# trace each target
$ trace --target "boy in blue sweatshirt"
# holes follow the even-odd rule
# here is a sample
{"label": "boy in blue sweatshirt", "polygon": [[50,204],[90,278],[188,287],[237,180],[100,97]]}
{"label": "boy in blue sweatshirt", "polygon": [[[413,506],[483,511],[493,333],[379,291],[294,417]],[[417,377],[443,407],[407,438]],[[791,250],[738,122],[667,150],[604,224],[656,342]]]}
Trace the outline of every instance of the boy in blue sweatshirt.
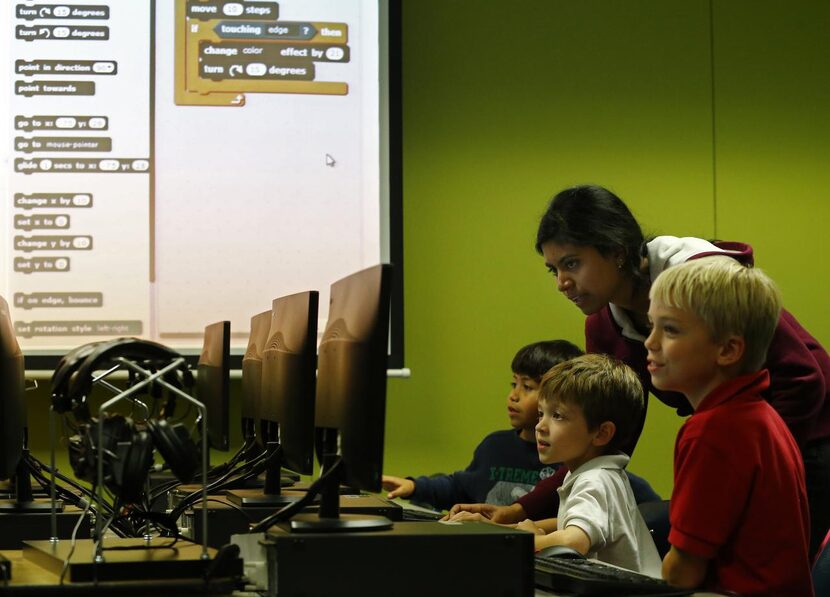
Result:
{"label": "boy in blue sweatshirt", "polygon": [[507,400],[508,415],[512,429],[494,432],[485,437],[476,449],[471,464],[464,470],[450,474],[430,477],[402,478],[383,475],[383,484],[390,498],[408,498],[415,503],[439,509],[447,509],[460,502],[483,502],[499,505],[510,504],[533,488],[538,480],[552,474],[555,468],[541,463],[536,450],[535,429],[538,414],[537,395],[542,376],[554,365],[584,354],[578,347],[564,340],[536,342],[520,349],[512,361],[513,378]]}

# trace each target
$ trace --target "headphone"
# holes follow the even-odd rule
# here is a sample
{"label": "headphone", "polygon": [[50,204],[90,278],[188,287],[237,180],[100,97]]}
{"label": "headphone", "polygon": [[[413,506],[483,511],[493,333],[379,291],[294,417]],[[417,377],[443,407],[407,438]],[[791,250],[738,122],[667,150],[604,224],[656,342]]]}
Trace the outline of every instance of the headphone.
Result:
{"label": "headphone", "polygon": [[[85,421],[91,418],[86,401],[93,384],[92,374],[97,370],[103,369],[116,363],[119,358],[133,361],[150,370],[158,370],[170,364],[174,359],[182,358],[180,354],[158,343],[134,338],[119,338],[114,340],[83,345],[70,352],[62,358],[52,378],[52,402],[54,410],[60,414],[71,411]],[[176,370],[165,375],[164,380],[179,387],[183,385],[190,388],[193,384],[193,376],[187,364],[183,362]],[[178,374],[182,377],[181,383]]]}
{"label": "headphone", "polygon": [[[153,459],[153,444],[149,434],[145,431],[138,431],[131,420],[121,415],[115,414],[102,419],[103,433],[103,483],[111,491],[126,502],[132,503],[140,500]],[[97,483],[98,449],[97,443],[98,427],[94,419],[91,424],[86,424],[81,427],[78,434],[69,438],[69,451],[70,463],[76,476],[91,483]]]}
{"label": "headphone", "polygon": [[81,365],[86,357],[91,353],[100,342],[95,342],[83,345],[74,349],[61,358],[51,378],[52,392],[52,403],[54,411],[61,414],[72,411],[81,406],[77,404],[73,404],[67,393],[67,388],[69,380]]}
{"label": "headphone", "polygon": [[[97,419],[91,417],[86,399],[93,386],[93,373],[117,363],[120,358],[135,362],[147,370],[158,371],[181,357],[178,353],[158,343],[132,338],[120,338],[111,341],[95,342],[78,347],[62,358],[52,378],[52,404],[55,411],[61,413],[72,412],[82,421],[77,434],[69,438],[70,463],[77,477],[95,483],[97,479],[98,437]],[[157,449],[178,479],[185,484],[191,481],[199,467],[199,452],[183,423],[171,423],[164,419],[148,419],[145,424],[137,425],[129,418],[116,414],[103,417],[103,482],[112,492],[128,502],[134,502],[140,499],[153,459],[153,448]],[[188,388],[193,386],[193,375],[185,362],[164,376],[165,381],[175,386]]]}
{"label": "headphone", "polygon": [[148,419],[147,428],[152,438],[154,445],[178,480],[185,484],[191,482],[199,468],[199,460],[200,452],[183,423],[170,423],[165,419]]}

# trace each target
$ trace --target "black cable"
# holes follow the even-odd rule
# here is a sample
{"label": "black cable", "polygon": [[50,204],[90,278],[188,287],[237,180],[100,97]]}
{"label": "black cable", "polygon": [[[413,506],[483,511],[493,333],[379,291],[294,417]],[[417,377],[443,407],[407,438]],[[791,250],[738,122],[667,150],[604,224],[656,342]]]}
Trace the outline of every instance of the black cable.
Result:
{"label": "black cable", "polygon": [[330,481],[330,477],[337,475],[342,465],[342,461],[341,457],[337,456],[331,466],[325,471],[321,475],[308,489],[305,496],[296,502],[290,503],[279,510],[263,519],[251,528],[249,532],[261,532],[276,523],[289,519],[308,505],[313,502],[314,498],[319,494],[321,489]]}
{"label": "black cable", "polygon": [[[172,489],[181,484],[178,480],[174,480],[162,485],[159,485],[151,494],[150,499],[153,504],[161,496],[172,490]],[[221,485],[235,474],[237,474],[237,471],[229,471],[223,476],[217,479],[209,480],[212,478],[209,472],[208,479],[208,487],[211,491],[216,489],[217,484]],[[189,500],[201,493],[200,489],[186,496],[183,500]],[[252,463],[246,463],[242,466],[247,466]]]}
{"label": "black cable", "polygon": [[215,467],[216,474],[224,474],[224,472],[234,467],[236,464],[247,451],[251,449],[251,445],[255,441],[251,438],[247,438],[241,448],[226,462]]}
{"label": "black cable", "polygon": [[[51,467],[42,462],[29,453],[27,463],[33,476],[39,476],[39,483],[41,479],[45,479],[44,470],[47,475],[52,473]],[[69,478],[61,473],[56,468],[55,473],[55,478],[70,485],[80,492],[97,501],[97,495],[92,491]],[[46,480],[47,485],[51,486],[51,480]]]}
{"label": "black cable", "polygon": [[[206,489],[206,493],[215,493],[239,483],[255,477],[265,470],[265,465],[260,463],[259,467],[243,475],[230,474],[209,484]],[[201,499],[202,492],[201,489],[191,493],[181,500],[173,510],[171,514],[179,516],[188,508]]]}
{"label": "black cable", "polygon": [[170,543],[162,545],[133,545],[111,546],[109,547],[105,546],[101,549],[104,551],[122,551],[137,550],[160,549],[169,549],[177,552],[179,550],[175,546],[178,541],[178,537],[175,537]]}
{"label": "black cable", "polygon": [[133,524],[144,522],[149,522],[154,525],[157,529],[161,528],[168,532],[172,533],[175,538],[180,536],[176,520],[167,514],[145,510],[132,509],[125,517]]}
{"label": "black cable", "polygon": [[193,407],[191,403],[187,402],[187,408],[183,414],[175,418],[171,416],[169,417],[169,421],[173,423],[179,422],[183,422],[189,416],[192,411]]}
{"label": "black cable", "polygon": [[[208,472],[208,479],[209,483],[217,481],[217,476],[220,478],[234,473],[238,474],[239,469],[250,466],[252,463],[256,463],[257,459],[244,462],[235,472],[230,464],[235,464],[241,459],[241,455],[245,454],[255,446],[255,442],[247,441],[234,456],[227,462],[212,468]],[[154,488],[149,497],[150,503],[155,503],[161,496],[166,494],[177,486],[183,484],[177,480],[172,480]]]}
{"label": "black cable", "polygon": [[[74,483],[60,474],[56,474],[56,479],[64,478],[72,485],[79,489],[86,497],[81,496],[60,485],[56,482],[55,486],[56,494],[61,500],[83,509],[87,509],[87,504],[91,504],[95,503],[96,507],[90,506],[94,514],[98,516],[98,509],[99,501],[97,497],[94,493],[83,487]],[[51,490],[51,482],[32,462],[28,462],[30,474],[38,482],[42,489],[47,490]],[[112,513],[111,506],[105,502],[101,504],[108,515]],[[43,464],[34,459],[39,466]],[[50,468],[43,466],[50,472]]]}
{"label": "black cable", "polygon": [[253,517],[241,507],[232,502],[223,500],[216,498],[208,497],[204,500],[198,499],[193,505],[204,502],[213,502],[222,504],[225,506],[229,506],[236,510],[242,514],[252,523],[254,523],[258,521]]}
{"label": "black cable", "polygon": [[[206,488],[206,492],[214,492],[223,489],[230,484],[245,480],[257,476],[267,468],[268,460],[273,454],[258,455],[257,459],[243,465],[240,469],[245,468],[252,468],[250,472],[240,475],[235,471],[231,471],[222,477],[208,484]],[[177,520],[182,514],[194,501],[199,499],[202,493],[201,489],[183,498],[171,512],[171,516]]]}

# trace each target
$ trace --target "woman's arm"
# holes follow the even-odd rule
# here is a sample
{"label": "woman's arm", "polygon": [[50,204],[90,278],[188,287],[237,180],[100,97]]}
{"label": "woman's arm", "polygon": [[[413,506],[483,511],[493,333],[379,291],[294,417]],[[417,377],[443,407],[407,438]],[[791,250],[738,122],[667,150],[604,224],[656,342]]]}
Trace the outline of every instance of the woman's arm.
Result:
{"label": "woman's arm", "polygon": [[557,489],[561,486],[568,469],[561,465],[552,476],[539,481],[532,491],[517,499],[514,505],[520,507],[524,516],[516,520],[510,520],[509,522],[518,522],[527,518],[535,520],[557,516],[559,504],[559,497]]}
{"label": "woman's arm", "polygon": [[802,448],[807,441],[815,425],[827,426],[830,422],[818,420],[816,415],[820,412],[826,399],[826,377],[830,372],[830,358],[822,346],[808,334],[793,316],[783,309],[780,319],[768,351],[765,365],[770,374],[770,387],[763,395],[786,423],[797,442]]}

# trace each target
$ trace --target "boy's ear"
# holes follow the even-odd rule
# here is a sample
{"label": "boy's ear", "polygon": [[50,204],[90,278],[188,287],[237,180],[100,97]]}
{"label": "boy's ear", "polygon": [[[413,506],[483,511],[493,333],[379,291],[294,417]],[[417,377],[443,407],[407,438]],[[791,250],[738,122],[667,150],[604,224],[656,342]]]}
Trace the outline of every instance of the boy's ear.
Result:
{"label": "boy's ear", "polygon": [[738,364],[742,359],[744,355],[746,347],[745,339],[741,336],[733,336],[728,337],[721,343],[721,347],[717,359],[718,365],[726,367]]}
{"label": "boy's ear", "polygon": [[604,421],[597,428],[592,444],[598,447],[606,446],[613,438],[616,432],[616,425],[611,421]]}

